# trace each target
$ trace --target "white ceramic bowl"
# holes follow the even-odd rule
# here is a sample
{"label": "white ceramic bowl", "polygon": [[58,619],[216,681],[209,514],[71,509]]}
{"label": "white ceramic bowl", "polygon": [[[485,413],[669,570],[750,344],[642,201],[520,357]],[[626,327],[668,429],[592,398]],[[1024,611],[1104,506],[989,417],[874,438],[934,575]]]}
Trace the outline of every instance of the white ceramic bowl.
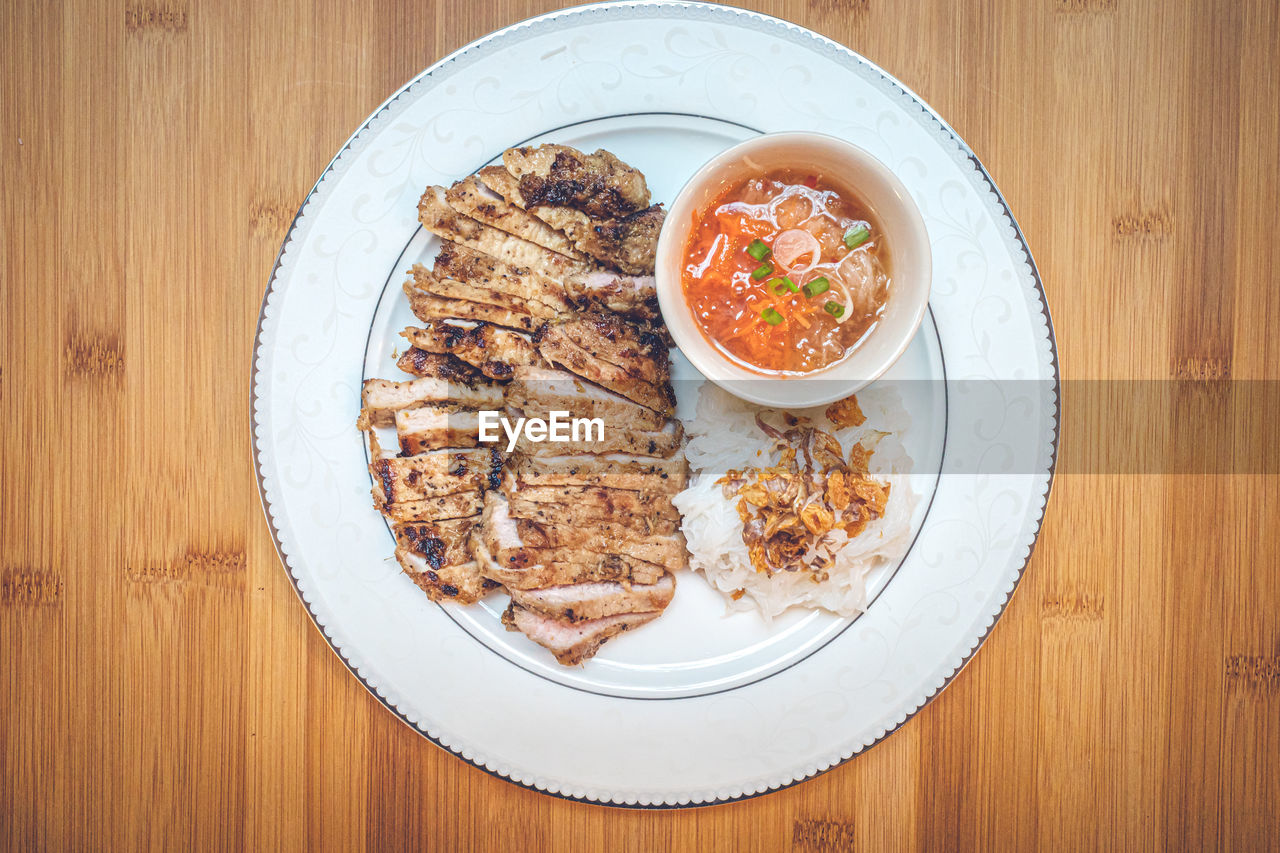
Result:
{"label": "white ceramic bowl", "polygon": [[[704,376],[737,396],[762,405],[799,408],[824,404],[852,394],[879,378],[902,355],[919,328],[928,304],[932,275],[930,244],[923,219],[904,185],[889,168],[863,149],[832,136],[806,132],[767,134],[733,146],[699,168],[671,205],[659,238],[656,261],[656,287],[664,320],[677,346]],[[891,261],[891,289],[883,314],[873,331],[843,361],[803,376],[767,376],[751,370],[732,360],[706,338],[683,295],[681,268],[694,213],[703,209],[726,186],[762,169],[795,168],[811,169],[853,189],[887,235]],[[747,156],[757,168],[746,166]]]}

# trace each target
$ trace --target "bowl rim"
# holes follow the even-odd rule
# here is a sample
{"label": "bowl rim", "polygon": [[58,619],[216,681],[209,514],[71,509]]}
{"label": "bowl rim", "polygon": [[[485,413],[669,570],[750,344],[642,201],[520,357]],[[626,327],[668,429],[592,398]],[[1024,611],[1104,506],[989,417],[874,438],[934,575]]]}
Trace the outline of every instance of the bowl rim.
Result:
{"label": "bowl rim", "polygon": [[[672,200],[659,235],[656,253],[655,286],[665,325],[680,352],[707,379],[737,397],[759,405],[800,408],[825,404],[854,394],[880,379],[903,355],[918,332],[927,311],[932,287],[932,252],[927,226],[907,186],[887,164],[863,147],[845,139],[823,132],[790,130],[762,134],[734,144],[712,156],[692,173]],[[663,260],[687,234],[686,215],[675,216],[676,210],[705,185],[708,175],[732,160],[764,147],[782,146],[797,143],[823,145],[857,161],[859,167],[876,174],[893,193],[898,213],[902,214],[919,237],[919,276],[925,286],[911,288],[912,300],[903,326],[890,350],[857,378],[838,375],[854,365],[865,340],[856,345],[853,351],[835,363],[803,375],[775,376],[753,371],[728,356],[711,343],[688,308],[680,278],[673,281],[665,273]],[[692,328],[693,335],[672,317],[678,313]],[[883,198],[871,207],[883,219]]]}

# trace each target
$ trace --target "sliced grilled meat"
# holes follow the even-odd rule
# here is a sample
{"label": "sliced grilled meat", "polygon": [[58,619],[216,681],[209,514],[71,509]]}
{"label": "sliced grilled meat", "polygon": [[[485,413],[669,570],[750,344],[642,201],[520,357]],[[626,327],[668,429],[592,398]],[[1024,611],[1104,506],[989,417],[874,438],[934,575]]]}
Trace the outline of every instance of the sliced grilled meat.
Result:
{"label": "sliced grilled meat", "polygon": [[474,366],[486,375],[497,380],[507,380],[513,377],[517,368],[523,366],[547,366],[546,362],[533,346],[528,336],[485,323],[467,327],[440,321],[425,323],[423,328],[408,327],[401,334],[413,346],[432,353],[449,353]]}
{"label": "sliced grilled meat", "polygon": [[514,519],[515,529],[523,548],[536,550],[549,549],[563,549],[614,554],[645,563],[677,570],[687,567],[687,551],[683,536],[678,530],[679,522],[663,518],[646,519],[645,527],[638,529],[628,525],[600,520],[572,527],[547,524],[528,519]]}
{"label": "sliced grilled meat", "polygon": [[429,568],[438,571],[450,566],[459,566],[474,561],[470,548],[470,534],[480,516],[469,517],[437,521],[422,521],[398,523],[393,528],[397,549],[411,553],[421,558]]}
{"label": "sliced grilled meat", "polygon": [[592,455],[520,455],[508,461],[507,470],[521,486],[597,486],[667,495],[673,495],[686,487],[688,478],[688,462],[682,457],[663,459],[622,454]]}
{"label": "sliced grilled meat", "polygon": [[625,275],[603,271],[591,271],[573,275],[565,279],[566,295],[582,308],[601,307],[632,318],[653,322],[661,320],[654,277],[650,275],[642,276]]}
{"label": "sliced grilled meat", "polygon": [[613,312],[591,311],[563,316],[539,331],[535,342],[540,344],[563,340],[571,341],[598,358],[620,368],[633,377],[655,385],[661,385],[670,381],[669,351],[664,340],[649,330],[630,322]]}
{"label": "sliced grilled meat", "polygon": [[478,526],[471,534],[472,546],[481,575],[509,589],[538,589],[551,586],[598,582],[657,583],[666,571],[664,567],[617,554],[609,554],[573,549],[525,549],[518,551],[507,549],[492,550],[483,540]]}
{"label": "sliced grilled meat", "polygon": [[671,503],[669,493],[661,491],[649,492],[590,485],[532,485],[520,483],[513,471],[507,471],[502,477],[500,488],[510,503],[510,513],[515,517],[532,517],[527,514],[534,505],[571,506],[579,513],[591,512],[593,516],[606,521],[629,519],[633,517],[680,519],[679,513]]}
{"label": "sliced grilled meat", "polygon": [[587,226],[570,232],[578,249],[612,268],[631,275],[654,275],[657,242],[666,214],[659,204],[619,218],[603,221],[593,221]]}
{"label": "sliced grilled meat", "polygon": [[573,259],[521,238],[513,236],[462,214],[448,205],[443,187],[431,186],[426,189],[419,203],[419,220],[425,228],[443,239],[459,243],[513,265],[528,268],[554,279],[559,279],[575,272],[584,272],[590,269],[590,264]]}
{"label": "sliced grilled meat", "polygon": [[[543,321],[557,317],[561,312],[540,300],[530,299],[493,289],[485,281],[452,279],[443,274],[437,261],[436,270],[430,270],[419,263],[412,268],[413,291],[406,290],[412,295],[416,292],[447,300],[476,303],[491,309],[497,308],[514,315],[530,315],[534,320],[519,316],[503,324],[522,329],[536,328]],[[463,305],[460,310],[474,314],[478,309]],[[489,316],[500,316],[490,310]]]}
{"label": "sliced grilled meat", "polygon": [[511,604],[504,613],[503,620],[510,630],[518,630],[550,651],[562,665],[571,666],[579,664],[594,656],[605,642],[623,632],[639,627],[660,615],[660,611],[621,614],[573,623],[563,621]]}
{"label": "sliced grilled meat", "polygon": [[547,531],[509,516],[507,500],[499,492],[490,492],[486,497],[481,524],[476,527],[472,548],[485,575],[511,588],[529,589],[552,585],[602,580],[625,580],[640,583],[654,583],[664,571],[663,566],[633,555],[631,551],[658,554],[660,549],[638,545],[633,548],[615,547],[613,542],[599,548],[574,547],[558,544],[549,548]]}
{"label": "sliced grilled meat", "polygon": [[496,294],[513,297],[524,303],[537,303],[544,304],[558,313],[568,312],[572,307],[566,297],[563,285],[527,268],[510,265],[485,254],[445,240],[433,263],[436,276],[447,278],[485,288]]}
{"label": "sliced grilled meat", "polygon": [[668,417],[674,412],[675,398],[669,384],[658,385],[636,377],[623,368],[587,350],[577,342],[560,326],[548,324],[542,327],[534,337],[534,344],[545,359],[663,415]]}
{"label": "sliced grilled meat", "polygon": [[533,332],[544,323],[545,319],[511,307],[502,307],[459,299],[438,296],[419,289],[412,281],[407,281],[403,288],[409,299],[410,309],[417,318],[425,322],[455,319],[493,324],[525,332]]}
{"label": "sliced grilled meat", "polygon": [[432,377],[451,382],[473,385],[484,382],[486,378],[480,371],[453,355],[446,353],[432,353],[416,347],[411,347],[397,359],[397,367],[407,374],[422,377]]}
{"label": "sliced grilled meat", "polygon": [[426,451],[447,448],[468,448],[479,446],[479,429],[478,414],[473,411],[451,412],[430,408],[397,411],[394,417],[397,434],[402,453],[411,456]]}
{"label": "sliced grilled meat", "polygon": [[511,599],[516,605],[558,620],[573,623],[626,613],[661,611],[668,606],[675,592],[675,578],[668,572],[654,584],[640,584],[615,582],[596,582],[546,587],[534,590],[510,589]]}
{"label": "sliced grilled meat", "polygon": [[450,601],[462,604],[471,604],[477,602],[489,591],[497,588],[497,584],[488,581],[480,574],[476,560],[433,568],[429,562],[420,555],[407,550],[398,548],[395,553],[397,560],[411,580],[425,592],[431,600],[438,602]]}
{"label": "sliced grilled meat", "polygon": [[560,524],[578,526],[589,526],[609,521],[615,521],[619,523],[639,525],[655,522],[667,522],[671,520],[668,515],[661,514],[647,515],[607,515],[597,506],[570,504],[561,504],[522,500],[518,498],[510,501],[510,512],[513,517],[535,521],[544,524]]}
{"label": "sliced grilled meat", "polygon": [[423,521],[434,521],[469,517],[481,512],[484,505],[484,494],[479,488],[418,500],[383,504],[380,508],[384,515],[396,522]]}
{"label": "sliced grilled meat", "polygon": [[501,388],[488,382],[467,384],[450,382],[432,377],[424,377],[400,383],[382,379],[369,379],[364,382],[362,390],[363,407],[361,414],[362,423],[385,427],[393,425],[395,412],[432,406],[461,407],[494,409],[502,407],[504,398]]}
{"label": "sliced grilled meat", "polygon": [[[470,548],[478,563],[482,575],[511,589],[536,589],[549,586],[602,581],[620,581],[640,583],[656,583],[666,570],[661,566],[622,555],[568,548],[545,549],[525,547],[511,531],[515,529],[509,518],[493,516],[486,500],[484,520],[471,531]],[[497,518],[496,526],[488,520],[491,516]]]}
{"label": "sliced grilled meat", "polygon": [[563,232],[576,250],[624,273],[638,275],[653,275],[657,240],[666,214],[659,204],[611,218],[595,218],[574,207],[540,204],[525,197],[521,190],[521,180],[502,167],[495,166],[480,170],[478,177],[486,188],[503,199],[511,209],[523,209],[553,229]]}
{"label": "sliced grilled meat", "polygon": [[547,144],[535,147],[520,147],[508,149],[503,155],[503,163],[507,170],[519,180],[521,194],[528,206],[544,205],[575,208],[596,219],[613,219],[649,207],[650,195],[643,175],[608,151],[598,150],[593,154],[587,154],[567,146]]}
{"label": "sliced grilled meat", "polygon": [[545,222],[518,206],[509,202],[498,193],[488,188],[474,175],[452,185],[445,193],[445,201],[455,210],[507,233],[580,261],[586,259],[572,244],[568,237]]}
{"label": "sliced grilled meat", "polygon": [[521,367],[516,370],[514,380],[506,389],[505,403],[508,407],[519,410],[528,416],[547,417],[551,411],[568,411],[571,417],[588,418],[602,418],[607,431],[623,427],[645,431],[657,431],[663,428],[666,421],[665,417],[618,394],[593,384],[570,372],[548,368],[534,367]]}
{"label": "sliced grilled meat", "polygon": [[474,489],[486,490],[497,487],[500,475],[501,455],[494,449],[438,450],[407,457],[376,457],[369,466],[375,485],[374,496],[375,504],[381,511],[386,504],[422,500]]}

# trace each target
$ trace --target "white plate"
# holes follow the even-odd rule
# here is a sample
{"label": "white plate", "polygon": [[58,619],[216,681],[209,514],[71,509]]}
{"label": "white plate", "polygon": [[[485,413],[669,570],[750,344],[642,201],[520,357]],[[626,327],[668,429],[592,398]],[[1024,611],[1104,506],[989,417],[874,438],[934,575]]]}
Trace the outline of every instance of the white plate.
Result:
{"label": "white plate", "polygon": [[[1009,212],[977,160],[947,126],[891,77],[841,46],[782,21],[722,7],[665,3],[586,6],[537,18],[495,33],[440,61],[390,100],[356,133],[317,183],[287,237],[262,306],[253,381],[254,447],[263,501],[283,562],[316,624],[359,679],[404,720],[464,759],[521,784],[564,796],[623,805],[689,806],[751,796],[819,773],[884,737],[933,696],[972,655],[1006,604],[1030,556],[1051,483],[1057,435],[1056,358],[1048,312],[1031,259]],[[911,189],[930,230],[935,270],[931,312],[910,350],[888,376],[899,383],[914,423],[904,439],[916,463],[916,539],[906,560],[873,576],[869,611],[855,621],[817,613],[792,613],[768,625],[752,613],[724,617],[720,598],[695,574],[681,576],[675,601],[661,619],[608,645],[584,667],[567,669],[496,621],[506,597],[469,608],[432,605],[397,568],[387,527],[372,505],[364,450],[354,426],[363,376],[395,376],[390,354],[403,343],[395,333],[413,320],[398,287],[408,266],[432,258],[437,242],[416,225],[416,201],[424,186],[469,175],[512,145],[543,140],[610,150],[645,173],[656,200],[669,200],[701,162],[754,132],[818,129],[850,139],[887,162]],[[677,382],[681,415],[690,415],[697,381]],[[676,358],[676,378],[697,379],[685,360]]]}

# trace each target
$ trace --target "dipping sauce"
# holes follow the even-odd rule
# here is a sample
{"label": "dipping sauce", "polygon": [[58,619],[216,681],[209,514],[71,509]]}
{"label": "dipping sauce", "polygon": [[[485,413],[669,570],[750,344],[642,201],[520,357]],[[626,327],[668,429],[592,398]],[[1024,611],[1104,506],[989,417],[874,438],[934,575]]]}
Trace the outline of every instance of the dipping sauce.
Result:
{"label": "dipping sauce", "polygon": [[875,326],[890,295],[888,246],[869,209],[850,192],[819,175],[791,169],[772,171],[732,184],[696,216],[683,258],[682,279],[684,295],[705,336],[721,351],[748,368],[768,375],[802,375],[826,368],[847,357]]}

